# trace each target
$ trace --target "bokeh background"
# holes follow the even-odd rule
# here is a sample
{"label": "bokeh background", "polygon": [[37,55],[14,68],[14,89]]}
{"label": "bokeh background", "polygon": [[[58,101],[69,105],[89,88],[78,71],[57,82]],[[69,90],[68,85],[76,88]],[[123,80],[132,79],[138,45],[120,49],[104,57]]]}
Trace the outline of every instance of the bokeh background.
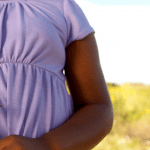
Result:
{"label": "bokeh background", "polygon": [[[91,25],[95,30],[95,35],[99,51],[99,56],[101,65],[105,78],[110,96],[113,104],[114,114],[114,122],[113,127],[110,133],[94,148],[91,150],[150,150],[150,81],[150,14],[150,1],[146,0],[125,0],[127,1],[119,0],[75,0],[81,8],[89,21]],[[66,81],[66,88],[69,94],[70,94],[68,87]]]}
{"label": "bokeh background", "polygon": [[95,35],[99,51],[99,55],[102,68],[107,82],[114,82],[118,84],[129,82],[132,83],[137,83],[150,84],[150,52],[150,1],[138,0],[85,0],[75,0],[77,4],[81,7],[88,20],[95,31]]}

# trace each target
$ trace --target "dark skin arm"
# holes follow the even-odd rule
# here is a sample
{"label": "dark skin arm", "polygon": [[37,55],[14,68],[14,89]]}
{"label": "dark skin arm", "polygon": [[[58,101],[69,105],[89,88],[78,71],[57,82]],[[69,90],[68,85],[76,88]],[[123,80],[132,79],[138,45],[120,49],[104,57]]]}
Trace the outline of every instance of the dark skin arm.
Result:
{"label": "dark skin arm", "polygon": [[95,38],[93,32],[86,37],[84,39],[72,42],[66,49],[66,56],[65,73],[71,96],[74,102],[75,114],[68,120],[63,124],[40,137],[39,140],[47,145],[47,149],[52,150],[89,150],[95,147],[106,135],[110,133],[113,125],[113,108],[112,104],[100,64],[98,50]]}

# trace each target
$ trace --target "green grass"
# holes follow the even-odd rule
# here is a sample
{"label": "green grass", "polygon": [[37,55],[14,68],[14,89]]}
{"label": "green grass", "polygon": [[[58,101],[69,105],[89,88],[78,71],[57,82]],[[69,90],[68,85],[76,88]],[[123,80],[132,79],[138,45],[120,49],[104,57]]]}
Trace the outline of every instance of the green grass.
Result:
{"label": "green grass", "polygon": [[[142,85],[134,85],[126,84],[118,86],[114,86],[111,84],[107,84],[108,90],[113,104],[114,114],[114,122],[113,127],[110,133],[95,147],[91,150],[150,150],[150,93],[150,87]],[[66,88],[69,94],[69,90],[66,83]]]}

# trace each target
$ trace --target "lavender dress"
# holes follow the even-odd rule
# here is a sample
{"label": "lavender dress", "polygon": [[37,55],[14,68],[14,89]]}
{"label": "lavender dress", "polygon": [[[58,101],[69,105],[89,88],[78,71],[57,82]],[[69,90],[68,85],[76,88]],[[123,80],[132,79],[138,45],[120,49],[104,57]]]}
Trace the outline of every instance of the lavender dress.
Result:
{"label": "lavender dress", "polygon": [[53,129],[61,125],[69,119],[74,113],[73,99],[68,93],[65,86],[66,77],[63,73],[66,59],[65,48],[72,42],[76,40],[82,39],[95,30],[90,25],[84,13],[77,3],[73,0],[6,0],[0,0],[0,105],[3,105],[0,108],[0,139],[4,138],[10,135],[19,135],[31,138],[38,138]]}

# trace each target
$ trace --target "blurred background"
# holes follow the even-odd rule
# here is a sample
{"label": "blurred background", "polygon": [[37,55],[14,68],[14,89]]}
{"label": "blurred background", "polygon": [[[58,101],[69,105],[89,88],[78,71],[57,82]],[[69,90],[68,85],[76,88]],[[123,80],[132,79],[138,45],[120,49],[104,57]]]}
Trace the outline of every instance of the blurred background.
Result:
{"label": "blurred background", "polygon": [[[95,35],[99,51],[99,56],[101,65],[111,99],[113,104],[114,114],[114,122],[112,130],[93,150],[150,150],[150,81],[150,14],[150,1],[146,0],[101,0],[75,0],[77,4],[81,7],[89,22],[95,31]],[[66,81],[66,87],[69,94],[70,94],[68,87]]]}
{"label": "blurred background", "polygon": [[150,1],[146,0],[112,0],[75,0],[77,4],[81,7],[88,20],[95,31],[95,35],[97,42],[99,51],[99,55],[101,63],[102,68],[105,76],[106,82],[114,82],[118,84],[127,82],[149,84],[150,86],[150,58],[149,60],[150,52]]}

